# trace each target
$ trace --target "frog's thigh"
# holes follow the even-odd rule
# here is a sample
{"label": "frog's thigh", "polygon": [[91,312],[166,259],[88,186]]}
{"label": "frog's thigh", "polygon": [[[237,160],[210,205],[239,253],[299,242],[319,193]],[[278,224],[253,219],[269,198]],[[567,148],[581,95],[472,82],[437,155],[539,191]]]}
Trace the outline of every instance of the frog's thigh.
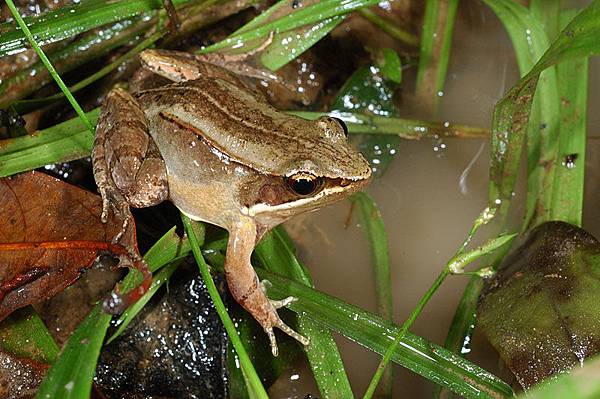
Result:
{"label": "frog's thigh", "polygon": [[106,134],[105,148],[107,165],[113,181],[118,189],[126,198],[129,204],[135,207],[146,207],[158,204],[168,197],[167,173],[164,162],[154,142],[148,133],[147,121],[136,100],[126,91],[119,89],[113,89],[107,98],[105,108],[111,115],[110,127]]}

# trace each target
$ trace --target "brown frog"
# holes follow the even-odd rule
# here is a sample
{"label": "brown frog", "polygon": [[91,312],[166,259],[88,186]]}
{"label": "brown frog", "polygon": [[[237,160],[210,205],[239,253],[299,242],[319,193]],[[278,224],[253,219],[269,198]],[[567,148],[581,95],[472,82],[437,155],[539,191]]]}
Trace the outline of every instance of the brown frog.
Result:
{"label": "brown frog", "polygon": [[346,197],[365,186],[371,177],[371,169],[363,157],[348,145],[346,128],[342,121],[327,116],[311,121],[282,113],[268,104],[263,97],[248,87],[234,74],[219,66],[206,63],[202,58],[185,53],[160,50],[147,50],[140,54],[144,67],[173,82],[161,87],[143,90],[132,94],[116,87],[107,96],[98,124],[93,152],[94,173],[103,201],[103,220],[111,207],[117,212],[127,213],[129,205],[136,207],[148,207],[169,199],[187,216],[223,227],[230,232],[225,263],[225,275],[231,294],[261,325],[269,337],[273,354],[278,355],[273,328],[277,327],[306,346],[308,340],[288,327],[278,316],[277,309],[294,301],[292,297],[279,301],[269,300],[250,262],[251,253],[264,234],[293,215],[313,210]]}

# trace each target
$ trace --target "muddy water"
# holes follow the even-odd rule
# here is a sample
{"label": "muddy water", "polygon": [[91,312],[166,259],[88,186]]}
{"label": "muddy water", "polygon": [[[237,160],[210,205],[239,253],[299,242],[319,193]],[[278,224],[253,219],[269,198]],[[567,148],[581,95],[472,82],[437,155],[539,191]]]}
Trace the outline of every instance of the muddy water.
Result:
{"label": "muddy water", "polygon": [[[403,141],[393,164],[383,178],[375,181],[368,190],[380,207],[389,236],[394,300],[394,316],[397,323],[402,323],[447,261],[462,242],[472,222],[486,205],[489,149],[487,140],[446,139],[442,143],[431,140],[417,142]],[[465,1],[460,4],[446,89],[441,98],[439,112],[433,116],[408,100],[400,110],[402,117],[416,117],[453,123],[489,127],[494,104],[519,78],[511,44],[501,24],[490,10],[479,2]],[[349,228],[344,228],[350,205],[345,202],[309,216],[305,228],[310,232],[302,242],[302,257],[311,271],[317,288],[370,311],[375,311],[375,295],[368,248],[356,219]],[[445,281],[410,331],[441,345],[468,277],[454,276]],[[379,361],[379,356],[342,337],[337,338],[355,394],[362,396]],[[598,237],[600,233],[600,207],[595,206],[600,186],[598,172],[591,169],[600,162],[598,150],[600,140],[590,140],[587,157],[585,226]],[[430,397],[433,385],[424,379],[396,366],[394,397],[403,398]],[[480,335],[476,333],[469,359],[491,371],[499,374],[497,357]],[[595,104],[600,80],[597,73],[600,63],[593,60],[590,65],[590,104]],[[600,114],[590,107],[589,136],[600,136]],[[303,373],[292,372],[286,377],[288,385],[297,388]],[[277,393],[282,397],[304,397],[306,390],[297,389],[296,393]],[[480,158],[474,158],[482,146]],[[409,70],[404,78],[411,79]]]}

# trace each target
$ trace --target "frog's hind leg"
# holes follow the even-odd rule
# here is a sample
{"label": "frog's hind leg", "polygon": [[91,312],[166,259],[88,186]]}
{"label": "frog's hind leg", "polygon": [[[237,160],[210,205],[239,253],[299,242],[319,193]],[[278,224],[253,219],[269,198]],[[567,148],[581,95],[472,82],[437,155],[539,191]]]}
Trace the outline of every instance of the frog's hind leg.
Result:
{"label": "frog's hind leg", "polygon": [[231,228],[225,263],[225,274],[230,292],[237,302],[247,310],[257,321],[263,327],[269,338],[273,355],[278,356],[278,350],[273,329],[276,327],[305,345],[309,343],[308,339],[293,330],[283,322],[277,313],[277,309],[289,305],[295,298],[289,297],[279,301],[269,299],[265,292],[265,284],[260,282],[250,262],[250,257],[255,245],[257,236],[255,223],[249,218],[243,218]]}
{"label": "frog's hind leg", "polygon": [[149,135],[146,119],[136,100],[124,90],[115,88],[108,94],[99,119],[92,155],[94,174],[103,202],[102,221],[106,223],[111,206],[117,215],[123,218],[124,224],[121,233],[115,238],[116,242],[127,228],[130,218],[129,205],[136,207],[147,207],[160,203],[168,197],[168,190],[166,168],[155,144]]}

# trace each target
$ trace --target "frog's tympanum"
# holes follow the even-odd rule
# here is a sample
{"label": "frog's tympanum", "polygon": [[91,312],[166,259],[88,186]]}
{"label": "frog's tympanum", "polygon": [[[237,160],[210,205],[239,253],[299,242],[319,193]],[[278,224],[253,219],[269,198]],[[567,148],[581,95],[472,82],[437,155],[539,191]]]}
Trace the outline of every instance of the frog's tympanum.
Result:
{"label": "frog's tympanum", "polygon": [[313,121],[287,115],[271,107],[260,94],[245,86],[238,77],[222,67],[209,64],[190,54],[147,49],[141,56],[144,67],[173,82],[161,87],[142,90],[132,94],[116,87],[107,96],[98,124],[93,152],[94,173],[103,201],[103,219],[111,208],[116,212],[128,212],[128,206],[148,207],[169,199],[190,219],[212,223],[228,230],[229,236],[225,265],[226,280],[233,296],[261,325],[269,336],[273,354],[278,354],[273,327],[277,327],[305,345],[309,341],[283,323],[275,310],[292,302],[292,297],[279,301],[269,300],[250,262],[251,252],[264,234],[293,215],[312,210],[346,197],[364,186],[371,178],[371,169],[363,157],[348,145],[346,128],[340,120],[325,116]]}

